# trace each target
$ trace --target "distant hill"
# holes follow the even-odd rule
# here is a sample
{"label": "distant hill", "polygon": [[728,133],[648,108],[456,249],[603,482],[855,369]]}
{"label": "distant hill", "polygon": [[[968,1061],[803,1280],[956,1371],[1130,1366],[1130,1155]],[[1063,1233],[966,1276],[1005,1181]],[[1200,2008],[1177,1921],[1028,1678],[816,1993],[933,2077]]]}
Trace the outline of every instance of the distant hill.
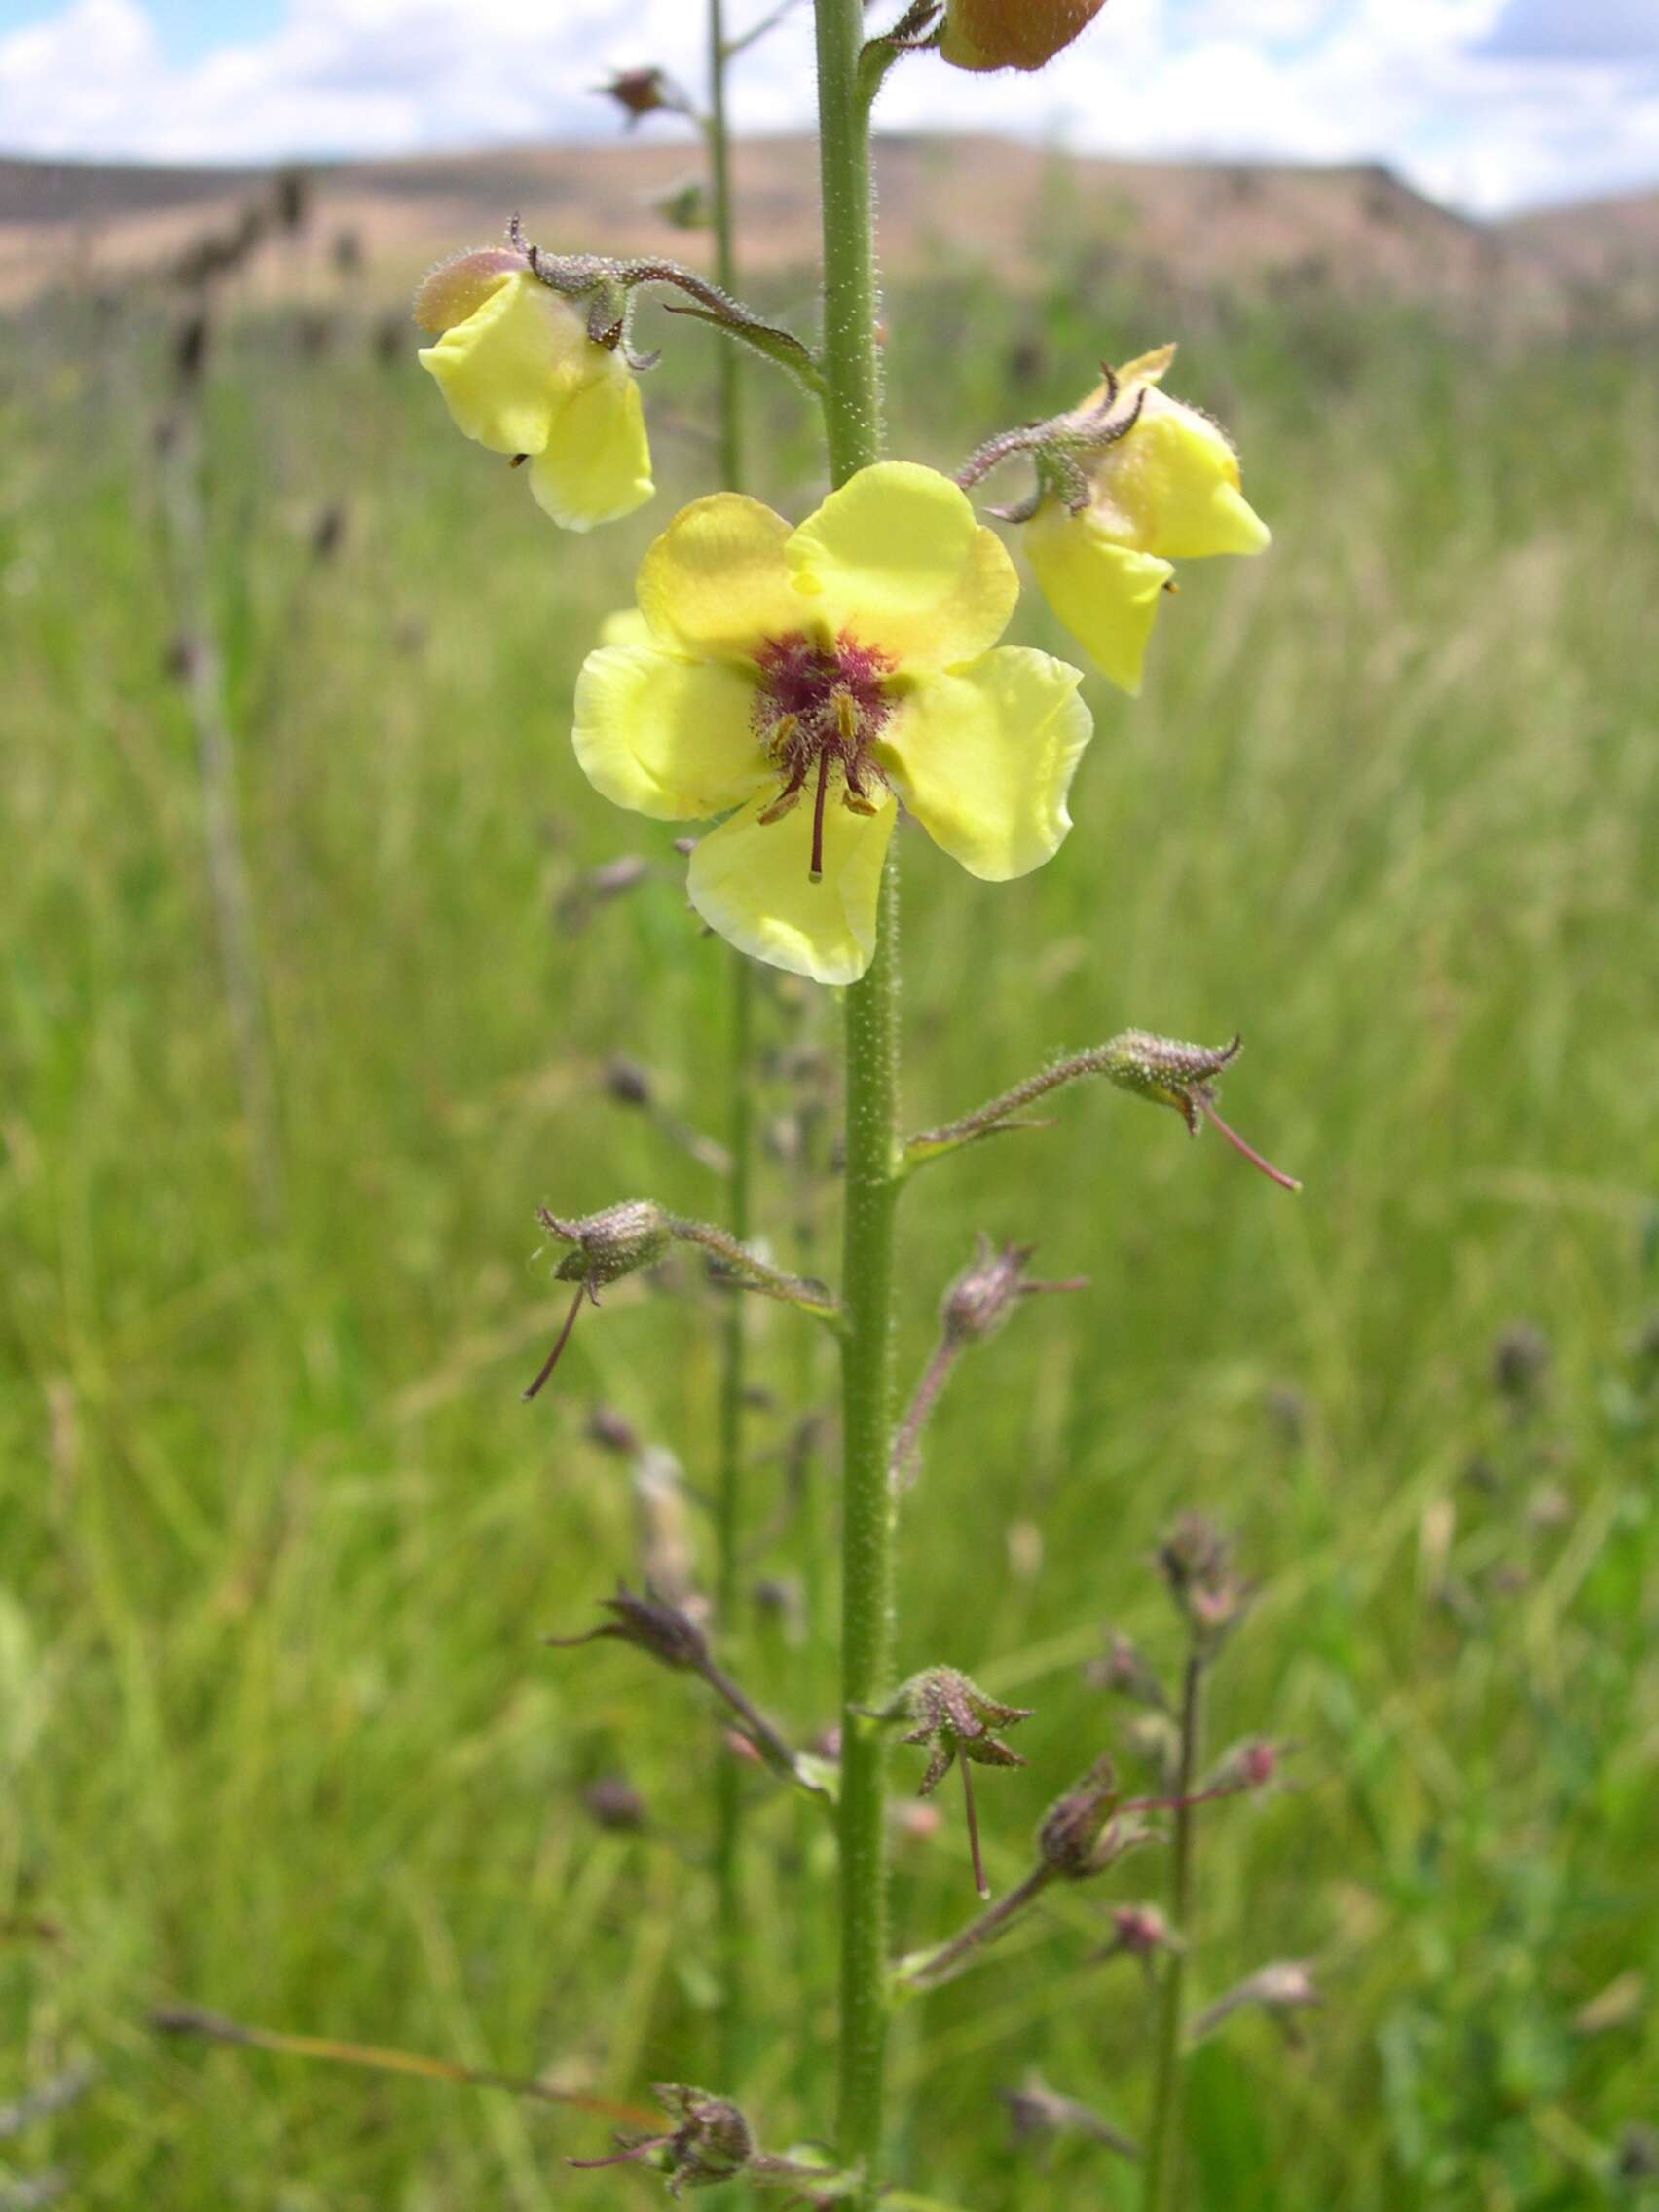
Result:
{"label": "distant hill", "polygon": [[1605,286],[1636,284],[1650,288],[1659,266],[1659,190],[1600,199],[1543,209],[1513,220],[1507,227],[1509,234],[1546,260],[1553,269],[1578,282]]}
{"label": "distant hill", "polygon": [[[1650,282],[1659,264],[1659,194],[1558,209],[1505,224],[1474,224],[1415,192],[1384,167],[1134,162],[1061,155],[995,137],[884,136],[877,150],[885,258],[895,272],[993,258],[1004,268],[1031,270],[1054,235],[1088,239],[1105,257],[1155,267],[1181,282],[1262,281],[1447,301],[1498,295],[1525,313],[1549,314],[1588,285]],[[332,165],[310,171],[310,235],[329,242],[390,299],[437,256],[495,237],[515,208],[537,240],[554,246],[701,256],[703,239],[676,228],[652,203],[697,173],[696,147],[640,138],[616,142]],[[0,160],[0,300],[23,298],[74,268],[91,276],[166,266],[214,226],[232,227],[254,194],[269,195],[273,171],[127,166]],[[735,156],[744,260],[751,269],[784,270],[809,259],[816,221],[815,157],[809,140],[778,136],[745,141]],[[317,279],[316,254],[281,242],[261,252],[255,281],[276,290]]]}

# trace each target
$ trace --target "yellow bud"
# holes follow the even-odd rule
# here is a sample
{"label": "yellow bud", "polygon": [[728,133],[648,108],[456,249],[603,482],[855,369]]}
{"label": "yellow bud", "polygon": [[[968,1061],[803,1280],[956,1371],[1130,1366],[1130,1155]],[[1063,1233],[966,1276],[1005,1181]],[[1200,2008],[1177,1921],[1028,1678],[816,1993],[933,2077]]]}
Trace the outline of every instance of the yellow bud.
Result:
{"label": "yellow bud", "polygon": [[1078,37],[1103,6],[1103,0],[949,0],[940,50],[942,58],[955,67],[973,71],[991,71],[1011,67],[1034,72]]}
{"label": "yellow bud", "polygon": [[413,301],[413,318],[420,328],[438,336],[465,321],[481,307],[502,276],[530,269],[524,255],[504,247],[479,249],[456,256],[430,270],[418,288]]}

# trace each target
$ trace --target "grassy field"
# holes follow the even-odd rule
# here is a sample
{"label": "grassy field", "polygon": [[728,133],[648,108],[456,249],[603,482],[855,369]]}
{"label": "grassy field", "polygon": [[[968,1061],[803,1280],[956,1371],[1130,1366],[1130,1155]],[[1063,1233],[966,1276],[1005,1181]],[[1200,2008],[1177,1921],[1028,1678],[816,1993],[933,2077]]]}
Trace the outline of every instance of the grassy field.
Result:
{"label": "grassy field", "polygon": [[[616,1646],[546,1652],[539,1637],[592,1619],[641,1539],[625,1465],[587,1433],[599,1401],[678,1455],[694,1495],[712,1462],[720,1294],[688,1272],[621,1288],[578,1331],[558,1388],[519,1401],[561,1309],[535,1257],[537,1202],[579,1211],[633,1193],[707,1214],[719,1193],[671,1122],[718,1127],[723,947],[699,939],[667,831],[608,809],[567,743],[571,683],[599,619],[675,499],[708,484],[707,350],[698,332],[650,384],[664,496],[643,517],[586,541],[558,536],[522,486],[452,431],[405,352],[377,356],[365,321],[232,316],[208,360],[204,481],[210,614],[223,653],[264,1030],[238,1056],[182,684],[176,437],[162,318],[144,303],[99,316],[89,304],[16,316],[0,353],[0,2102],[83,2056],[98,2084],[62,2117],[0,2145],[4,2178],[62,2164],[75,2203],[129,2212],[482,2212],[649,2202],[630,2173],[570,2174],[606,2123],[541,2104],[157,2039],[153,2007],[192,2002],[266,2025],[410,2046],[633,2101],[711,2066],[709,1886],[701,1873],[718,1735],[693,1687]],[[1116,1624],[1172,1658],[1174,1630],[1147,1563],[1159,1530],[1186,1504],[1235,1530],[1261,1599],[1217,1685],[1215,1743],[1253,1729],[1295,1739],[1294,1788],[1213,1812],[1204,1830],[1197,1985],[1210,1997],[1265,1960],[1313,1958],[1327,1997],[1295,2049],[1260,2014],[1236,2017],[1194,2068],[1193,2204],[1205,2212],[1514,2212],[1653,2202],[1656,1761],[1659,1761],[1659,664],[1652,643],[1659,379],[1650,348],[1584,336],[1512,348],[1310,296],[1175,312],[1055,270],[1047,296],[1010,301],[971,273],[899,298],[888,318],[898,442],[950,462],[986,429],[1075,397],[1094,359],[1176,335],[1180,389],[1234,426],[1275,534],[1266,560],[1188,567],[1145,698],[1097,689],[1076,830],[1053,865],[1017,886],[973,885],[918,837],[905,843],[907,1106],[916,1126],[1130,1022],[1249,1048],[1226,1091],[1229,1116],[1307,1182],[1300,1200],[1109,1091],[1065,1095],[1048,1134],[1006,1139],[922,1177],[907,1203],[906,1364],[917,1363],[939,1290],[980,1230],[1037,1241],[1088,1294],[1025,1310],[945,1397],[907,1522],[901,1637],[906,1667],[947,1659],[1034,1708],[1027,1771],[981,1788],[998,1880],[1019,1872],[1048,1801],[1130,1714],[1082,1666]],[[1011,2145],[995,2093],[1031,2063],[1132,2130],[1144,2122],[1147,2006],[1134,1967],[1088,1963],[1106,1908],[1161,1878],[1149,1856],[1013,1936],[977,1972],[903,2014],[899,2156],[906,2183],[963,2212],[1131,2204],[1133,2179],[1072,2141],[1047,2163]],[[793,1641],[774,1607],[737,1625],[742,1670],[802,1736],[831,1717],[832,1456],[821,1447],[789,1511],[785,1446],[833,1376],[794,1316],[756,1311],[756,1574],[804,1593],[808,1633]],[[827,1837],[757,1776],[750,1883],[756,1956],[751,2063],[736,2088],[769,2141],[830,2124],[832,1947]],[[793,1263],[830,1267],[835,1006],[769,977],[763,1218]],[[906,1944],[948,1933],[972,1905],[957,1814],[903,1846],[896,1905]],[[765,490],[795,514],[814,498],[815,447],[788,389],[751,380]],[[597,1778],[626,1773],[648,1808],[639,1834],[601,1829],[581,1805]],[[1549,1358],[1505,1397],[1494,1349],[1523,1318]],[[662,1113],[616,1101],[605,1068],[625,1053],[653,1072]],[[245,1110],[249,1052],[269,1067],[269,1125]],[[632,891],[600,898],[592,871],[641,856]],[[1020,635],[1065,649],[1033,598]]]}

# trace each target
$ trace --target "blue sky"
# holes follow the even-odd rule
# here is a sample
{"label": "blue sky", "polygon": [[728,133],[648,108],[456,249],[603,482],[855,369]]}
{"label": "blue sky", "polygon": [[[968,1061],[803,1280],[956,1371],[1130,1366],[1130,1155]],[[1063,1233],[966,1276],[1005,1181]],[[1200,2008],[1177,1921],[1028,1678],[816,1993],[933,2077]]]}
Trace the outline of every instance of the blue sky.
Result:
{"label": "blue sky", "polygon": [[[1477,213],[1659,183],[1659,0],[1110,0],[1088,33],[1055,69],[1036,78],[962,76],[928,58],[904,65],[883,104],[889,128],[1004,130],[1057,139],[1081,150],[1138,155],[1389,162],[1421,188]],[[215,162],[420,151],[610,132],[614,122],[588,88],[610,66],[656,60],[695,83],[701,40],[699,0],[0,0],[0,152]],[[803,6],[742,62],[735,104],[740,127],[777,129],[809,121],[809,8]],[[741,26],[745,0],[727,0]]]}

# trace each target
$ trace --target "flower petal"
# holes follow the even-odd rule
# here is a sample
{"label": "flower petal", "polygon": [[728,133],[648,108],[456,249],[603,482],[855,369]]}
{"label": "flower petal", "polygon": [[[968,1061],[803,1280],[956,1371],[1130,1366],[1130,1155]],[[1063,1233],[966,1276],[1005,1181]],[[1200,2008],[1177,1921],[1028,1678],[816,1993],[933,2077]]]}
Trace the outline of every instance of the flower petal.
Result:
{"label": "flower petal", "polygon": [[741,950],[760,960],[828,984],[849,984],[866,970],[875,946],[881,872],[897,811],[890,799],[872,816],[854,815],[832,794],[824,818],[823,880],[810,879],[812,810],[810,796],[780,821],[762,826],[757,819],[770,794],[753,800],[699,842],[691,855],[687,887],[692,905],[707,923]]}
{"label": "flower petal", "polygon": [[812,619],[812,611],[795,591],[783,553],[791,535],[789,523],[760,502],[735,493],[719,493],[691,502],[678,514],[646,552],[638,576],[639,604],[659,642],[697,653],[749,658],[763,639],[800,632]]}
{"label": "flower petal", "polygon": [[480,307],[417,355],[438,382],[459,429],[496,453],[538,455],[546,445],[554,418],[593,370],[587,350],[597,351],[574,309],[527,272],[503,275],[489,290]]}
{"label": "flower petal", "polygon": [[644,645],[655,644],[649,627],[636,606],[614,610],[601,620],[599,631],[600,644],[607,645]]}
{"label": "flower petal", "polygon": [[699,820],[732,806],[778,780],[751,724],[754,689],[736,670],[719,663],[689,660],[652,645],[604,645],[589,654],[577,678],[572,737],[578,762],[597,790],[614,802],[659,820]]}
{"label": "flower petal", "polygon": [[962,670],[928,675],[905,700],[881,750],[883,761],[905,803],[938,844],[977,877],[997,882],[1024,874],[1053,855],[1071,826],[1065,799],[1077,763],[1092,732],[1092,718],[1078,693],[1082,672],[1042,652],[1026,648],[998,648]]}
{"label": "flower petal", "polygon": [[1147,386],[1138,423],[1122,440],[1104,451],[1095,470],[1090,512],[1097,526],[1118,542],[1171,559],[1261,552],[1270,542],[1271,533],[1242,498],[1237,459],[1224,433],[1203,415]]}
{"label": "flower petal", "polygon": [[605,354],[608,365],[568,398],[552,422],[547,444],[530,465],[531,488],[538,505],[559,525],[577,532],[630,514],[652,496],[654,489],[641,397],[636,380],[616,354]]}
{"label": "flower petal", "polygon": [[1024,534],[1024,545],[1042,591],[1056,615],[1113,682],[1133,696],[1140,690],[1142,662],[1164,584],[1173,571],[1171,563],[1114,542],[1100,534],[1089,516],[1074,517],[1061,505],[1051,504],[1038,515]]}
{"label": "flower petal", "polygon": [[1014,567],[996,534],[978,524],[965,495],[949,478],[916,463],[883,462],[861,470],[830,497],[788,541],[788,561],[802,591],[810,594],[830,630],[850,629],[862,643],[878,645],[897,661],[946,667],[975,657],[996,644],[1012,614],[1019,592]]}

